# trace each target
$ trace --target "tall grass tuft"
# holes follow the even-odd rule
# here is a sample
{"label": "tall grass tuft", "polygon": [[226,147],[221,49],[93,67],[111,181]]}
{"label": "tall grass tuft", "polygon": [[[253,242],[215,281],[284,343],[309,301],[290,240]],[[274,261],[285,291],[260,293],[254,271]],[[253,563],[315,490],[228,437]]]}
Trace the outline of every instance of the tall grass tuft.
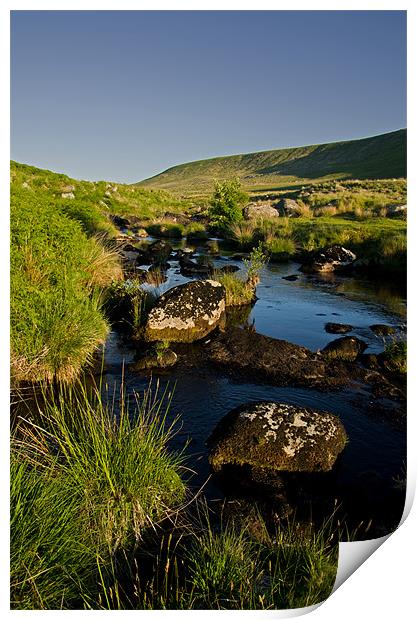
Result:
{"label": "tall grass tuft", "polygon": [[163,563],[164,569],[155,574],[143,590],[137,589],[138,598],[132,602],[132,609],[190,609],[235,610],[251,609],[264,610],[300,608],[322,602],[331,594],[337,570],[338,550],[337,539],[332,533],[330,523],[326,523],[315,532],[311,526],[298,527],[295,522],[284,523],[269,532],[261,516],[257,517],[259,536],[253,537],[250,532],[249,523],[241,523],[239,527],[230,522],[215,525],[204,510],[197,522],[189,525],[189,532],[174,545],[172,535],[166,546],[166,553]]}
{"label": "tall grass tuft", "polygon": [[141,398],[135,394],[133,403],[128,401],[121,389],[117,411],[114,406],[116,399],[106,406],[98,387],[88,388],[80,384],[75,387],[62,387],[55,395],[49,390],[38,402],[37,420],[20,420],[12,440],[11,477],[11,587],[12,607],[16,609],[37,609],[78,608],[90,605],[92,599],[98,604],[106,579],[113,574],[117,556],[134,552],[144,531],[168,515],[184,499],[185,489],[181,476],[182,456],[166,450],[174,428],[166,419],[169,403],[166,394],[159,398],[148,391]]}
{"label": "tall grass tuft", "polygon": [[215,271],[212,277],[223,285],[226,292],[226,306],[237,306],[250,304],[253,300],[254,296],[254,291],[252,287],[248,286],[247,282],[234,273],[225,273],[221,271]]}

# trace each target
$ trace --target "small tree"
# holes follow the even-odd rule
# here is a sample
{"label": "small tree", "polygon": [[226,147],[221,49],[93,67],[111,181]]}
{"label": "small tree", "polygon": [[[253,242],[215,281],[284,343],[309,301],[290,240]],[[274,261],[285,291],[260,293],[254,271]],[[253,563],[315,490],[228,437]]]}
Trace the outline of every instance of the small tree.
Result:
{"label": "small tree", "polygon": [[239,179],[235,179],[227,181],[216,181],[214,191],[211,200],[209,210],[209,216],[211,220],[211,224],[221,229],[225,229],[231,224],[238,222],[243,218],[242,211],[243,206],[247,203],[249,198],[247,193],[242,189]]}

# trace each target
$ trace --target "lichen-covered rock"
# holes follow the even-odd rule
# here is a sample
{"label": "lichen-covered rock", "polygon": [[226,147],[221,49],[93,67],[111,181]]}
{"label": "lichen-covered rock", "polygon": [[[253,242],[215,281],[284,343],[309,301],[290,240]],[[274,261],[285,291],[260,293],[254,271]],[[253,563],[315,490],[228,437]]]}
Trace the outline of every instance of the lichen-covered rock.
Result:
{"label": "lichen-covered rock", "polygon": [[297,472],[314,472],[331,470],[339,453],[343,450],[347,440],[346,432],[339,418],[330,413],[276,402],[257,402],[243,405],[231,411],[221,420],[208,441],[210,451],[209,460],[214,471],[218,472],[226,465],[242,465],[274,471]]}
{"label": "lichen-covered rock", "polygon": [[355,361],[359,354],[361,354],[367,348],[367,344],[363,341],[353,336],[345,336],[332,341],[322,349],[322,354],[329,358],[334,358],[347,361]]}
{"label": "lichen-covered rock", "polygon": [[306,264],[302,265],[301,270],[305,273],[324,273],[343,270],[351,266],[356,259],[356,255],[349,250],[339,245],[335,245],[315,254],[312,261]]}
{"label": "lichen-covered rock", "polygon": [[243,210],[243,215],[245,219],[251,219],[272,218],[279,217],[279,212],[274,207],[269,204],[265,204],[249,203]]}
{"label": "lichen-covered rock", "polygon": [[225,290],[221,283],[208,279],[190,282],[173,288],[163,295],[149,314],[144,333],[145,341],[193,342],[202,338],[215,329],[223,318],[225,309]]}

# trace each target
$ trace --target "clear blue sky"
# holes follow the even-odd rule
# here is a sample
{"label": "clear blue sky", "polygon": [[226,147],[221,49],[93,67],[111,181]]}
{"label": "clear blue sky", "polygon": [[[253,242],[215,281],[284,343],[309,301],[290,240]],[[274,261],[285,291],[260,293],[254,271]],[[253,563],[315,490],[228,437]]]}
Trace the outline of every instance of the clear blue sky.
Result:
{"label": "clear blue sky", "polygon": [[406,13],[402,11],[226,11],[157,12],[149,11],[13,11],[12,16],[12,159],[65,173],[76,178],[135,182],[179,163],[221,155],[363,137],[406,127]]}

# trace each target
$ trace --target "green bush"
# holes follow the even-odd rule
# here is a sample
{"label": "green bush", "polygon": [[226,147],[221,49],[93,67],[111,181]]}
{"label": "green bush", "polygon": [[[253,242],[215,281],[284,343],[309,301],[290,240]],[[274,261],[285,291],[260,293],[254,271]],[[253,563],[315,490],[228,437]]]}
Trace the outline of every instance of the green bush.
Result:
{"label": "green bush", "polygon": [[209,215],[212,225],[220,229],[227,229],[228,226],[239,221],[243,218],[242,211],[243,206],[248,202],[248,194],[242,190],[240,182],[238,179],[228,181],[219,181],[215,182],[215,188],[211,200],[209,210]]}

